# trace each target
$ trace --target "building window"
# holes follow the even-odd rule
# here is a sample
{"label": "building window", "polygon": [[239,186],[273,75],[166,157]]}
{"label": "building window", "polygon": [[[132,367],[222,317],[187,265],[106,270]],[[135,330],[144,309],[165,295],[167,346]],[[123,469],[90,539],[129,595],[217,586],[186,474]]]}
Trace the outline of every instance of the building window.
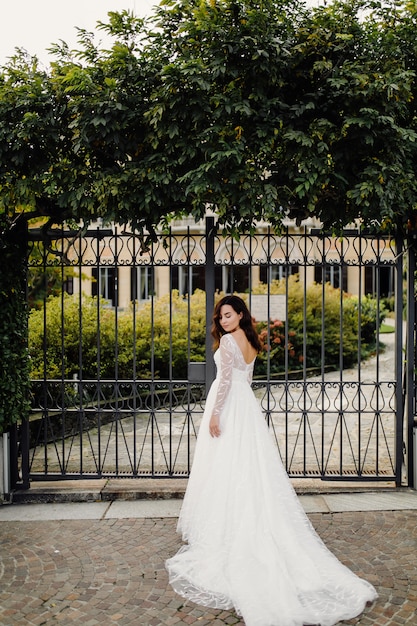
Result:
{"label": "building window", "polygon": [[177,290],[182,297],[193,293],[198,289],[205,290],[205,265],[179,265],[171,267],[171,288]]}
{"label": "building window", "polygon": [[247,265],[238,266],[236,265],[222,265],[215,267],[215,289],[226,293],[227,294],[231,294],[235,292],[240,293],[244,293],[249,291],[250,281],[250,273],[251,267]]}
{"label": "building window", "polygon": [[92,284],[92,296],[99,296],[109,302],[112,306],[116,307],[118,302],[117,295],[117,268],[112,266],[92,267],[92,276],[94,280]]}
{"label": "building window", "polygon": [[272,265],[261,265],[259,273],[260,281],[265,284],[269,284],[275,280],[280,280],[286,278],[291,275],[299,273],[299,265],[292,265],[274,264]]}
{"label": "building window", "polygon": [[347,270],[347,266],[338,264],[327,264],[323,265],[319,265],[315,266],[315,274],[314,279],[316,283],[330,283],[332,287],[341,289],[346,292],[348,291]]}
{"label": "building window", "polygon": [[62,287],[65,292],[70,295],[74,295],[74,280],[73,276],[67,276],[64,281]]}
{"label": "building window", "polygon": [[391,266],[380,266],[370,265],[365,267],[365,294],[381,297],[392,297],[394,294],[394,268]]}
{"label": "building window", "polygon": [[153,277],[154,271],[153,267],[147,266],[137,266],[131,268],[131,301],[141,301],[148,300],[154,292],[153,283]]}

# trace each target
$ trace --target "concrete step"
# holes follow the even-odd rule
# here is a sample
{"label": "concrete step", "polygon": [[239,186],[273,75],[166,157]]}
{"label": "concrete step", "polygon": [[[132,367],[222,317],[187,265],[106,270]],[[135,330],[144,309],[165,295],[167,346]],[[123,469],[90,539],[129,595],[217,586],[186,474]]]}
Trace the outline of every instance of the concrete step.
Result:
{"label": "concrete step", "polygon": [[[121,500],[156,500],[179,499],[183,498],[187,484],[187,478],[114,478],[88,479],[49,481],[33,481],[29,490],[16,490],[11,497],[11,503],[48,503],[83,502],[105,502]],[[291,481],[298,494],[316,495],[331,494],[368,493],[372,491],[380,493],[384,492],[391,493],[402,490],[402,488],[397,489],[393,483],[383,481],[379,482],[323,481],[319,479],[292,479]]]}

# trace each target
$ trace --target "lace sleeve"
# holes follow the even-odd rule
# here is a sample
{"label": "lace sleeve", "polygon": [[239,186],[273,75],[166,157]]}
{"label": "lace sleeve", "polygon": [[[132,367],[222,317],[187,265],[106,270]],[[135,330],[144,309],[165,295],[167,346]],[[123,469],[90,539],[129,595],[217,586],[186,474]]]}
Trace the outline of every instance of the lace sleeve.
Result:
{"label": "lace sleeve", "polygon": [[214,408],[213,415],[218,416],[220,415],[224,407],[232,381],[233,359],[233,339],[227,335],[225,335],[221,338],[219,347],[220,361],[220,379]]}

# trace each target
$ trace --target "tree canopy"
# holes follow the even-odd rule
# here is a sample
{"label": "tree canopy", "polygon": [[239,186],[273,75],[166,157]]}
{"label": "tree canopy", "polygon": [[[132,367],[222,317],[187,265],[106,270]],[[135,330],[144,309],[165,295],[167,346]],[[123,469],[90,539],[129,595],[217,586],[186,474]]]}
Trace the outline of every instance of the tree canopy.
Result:
{"label": "tree canopy", "polygon": [[340,229],[357,219],[376,230],[417,229],[417,89],[417,8],[414,0],[329,0],[324,7],[309,8],[300,0],[163,0],[149,20],[139,19],[127,11],[109,13],[108,22],[97,25],[112,41],[107,47],[95,43],[94,35],[79,29],[79,49],[72,52],[64,42],[54,45],[51,66],[43,68],[33,56],[20,50],[0,71],[0,296],[3,323],[0,329],[0,430],[24,417],[28,408],[27,299],[26,295],[26,224],[41,225],[46,242],[51,227],[59,225],[83,227],[96,218],[128,225],[142,235],[144,249],[155,235],[155,230],[173,217],[191,214],[198,221],[210,207],[217,215],[218,225],[236,234],[265,220],[278,229],[289,219],[319,218],[326,229]]}
{"label": "tree canopy", "polygon": [[113,38],[107,50],[96,44],[91,33],[79,30],[79,50],[72,51],[63,43],[54,46],[54,61],[45,69],[27,53],[19,52],[0,71],[0,223],[4,233],[19,219],[43,219],[47,226],[72,221],[85,223],[98,217],[131,225],[146,234],[171,217],[186,213],[201,219],[208,206],[215,210],[220,224],[232,230],[251,229],[257,220],[265,220],[279,228],[284,219],[316,216],[328,228],[340,228],[359,217],[366,226],[395,229],[412,221],[417,207],[416,42],[417,9],[413,1],[338,0],[311,10],[298,0],[163,0],[149,20],[140,19],[128,12],[110,13],[108,23],[98,26]]}

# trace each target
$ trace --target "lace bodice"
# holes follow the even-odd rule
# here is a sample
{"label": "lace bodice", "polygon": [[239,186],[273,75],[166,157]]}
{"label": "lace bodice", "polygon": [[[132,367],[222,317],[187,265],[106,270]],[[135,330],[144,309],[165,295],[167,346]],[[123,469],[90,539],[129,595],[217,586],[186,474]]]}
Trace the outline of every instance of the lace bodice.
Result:
{"label": "lace bodice", "polygon": [[255,359],[250,363],[246,363],[240,348],[231,333],[221,336],[220,345],[214,356],[217,370],[216,380],[218,381],[218,387],[213,414],[217,416],[221,414],[231,387],[233,380],[245,381],[250,385],[252,382],[253,371]]}

